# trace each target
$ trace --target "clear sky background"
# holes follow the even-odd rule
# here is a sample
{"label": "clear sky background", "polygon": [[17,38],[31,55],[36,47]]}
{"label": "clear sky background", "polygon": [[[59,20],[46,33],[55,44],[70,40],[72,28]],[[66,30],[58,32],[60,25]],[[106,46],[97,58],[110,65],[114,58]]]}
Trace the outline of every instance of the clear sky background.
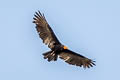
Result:
{"label": "clear sky background", "polygon": [[[1,0],[0,3],[0,80],[120,80],[120,0]],[[36,31],[35,26],[32,22],[34,13],[38,10],[45,14],[47,20],[51,26],[57,36],[62,43],[69,47],[70,49],[96,61],[96,66],[92,68],[88,69],[84,69],[79,67],[72,66],[67,64],[59,58],[57,62],[48,62],[43,59],[42,53],[50,50],[43,44]]]}

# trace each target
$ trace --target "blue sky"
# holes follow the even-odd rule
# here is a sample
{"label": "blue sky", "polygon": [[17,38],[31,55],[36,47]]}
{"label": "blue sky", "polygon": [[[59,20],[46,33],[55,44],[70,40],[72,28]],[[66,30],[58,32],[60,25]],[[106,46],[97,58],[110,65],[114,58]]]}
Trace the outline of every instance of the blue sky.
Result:
{"label": "blue sky", "polygon": [[[119,80],[120,69],[120,13],[120,0],[58,0],[18,0],[20,1],[14,0],[1,0],[0,3],[0,59],[0,80]],[[79,67],[72,66],[67,64],[59,58],[57,62],[50,62],[50,63],[43,59],[42,53],[43,53],[49,50],[42,42],[38,35],[36,31],[35,26],[32,22],[34,13],[39,10],[45,14],[47,20],[57,36],[62,43],[69,47],[70,49],[90,58],[96,61],[96,66],[92,68],[88,69],[84,69]]]}

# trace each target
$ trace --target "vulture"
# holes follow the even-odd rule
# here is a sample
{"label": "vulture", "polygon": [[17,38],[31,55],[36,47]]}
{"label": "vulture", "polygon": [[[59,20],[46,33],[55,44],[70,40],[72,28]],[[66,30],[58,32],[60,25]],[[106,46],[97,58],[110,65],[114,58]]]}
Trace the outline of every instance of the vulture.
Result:
{"label": "vulture", "polygon": [[95,61],[92,60],[88,58],[73,51],[68,49],[69,48],[62,44],[61,43],[58,39],[50,26],[47,21],[44,15],[45,14],[43,14],[39,11],[37,12],[35,12],[33,20],[33,23],[35,23],[37,32],[38,32],[40,38],[42,39],[43,43],[47,45],[50,49],[51,50],[45,53],[43,53],[44,59],[46,59],[50,62],[51,61],[57,61],[57,58],[59,58],[63,60],[67,63],[73,65],[85,68],[89,68],[94,66],[92,65],[95,65]]}

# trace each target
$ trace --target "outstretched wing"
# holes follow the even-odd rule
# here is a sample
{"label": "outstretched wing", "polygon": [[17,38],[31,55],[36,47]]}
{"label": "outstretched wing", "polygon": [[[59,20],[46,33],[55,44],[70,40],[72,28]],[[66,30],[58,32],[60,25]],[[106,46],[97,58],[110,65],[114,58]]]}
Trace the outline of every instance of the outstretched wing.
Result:
{"label": "outstretched wing", "polygon": [[32,22],[36,24],[36,28],[38,33],[40,37],[43,41],[44,44],[45,42],[46,46],[47,44],[49,48],[53,49],[56,44],[60,44],[59,40],[58,40],[53,31],[47,22],[43,13],[42,15],[39,10],[38,12],[35,13],[37,14],[35,14],[33,19],[35,20]]}
{"label": "outstretched wing", "polygon": [[83,65],[84,68],[88,68],[93,67],[94,64],[95,66],[94,62],[96,61],[92,61],[92,60],[85,57],[72,51],[65,49],[67,50],[65,50],[59,54],[59,57],[65,61],[66,62],[72,65],[74,65],[82,67]]}

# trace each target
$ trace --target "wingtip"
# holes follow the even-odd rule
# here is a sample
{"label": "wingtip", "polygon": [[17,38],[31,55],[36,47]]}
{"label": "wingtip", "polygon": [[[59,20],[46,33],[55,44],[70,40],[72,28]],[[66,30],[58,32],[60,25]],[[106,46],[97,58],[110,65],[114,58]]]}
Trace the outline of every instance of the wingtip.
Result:
{"label": "wingtip", "polygon": [[35,23],[35,21],[32,21],[32,23]]}
{"label": "wingtip", "polygon": [[41,13],[39,10],[37,11],[40,13]]}

